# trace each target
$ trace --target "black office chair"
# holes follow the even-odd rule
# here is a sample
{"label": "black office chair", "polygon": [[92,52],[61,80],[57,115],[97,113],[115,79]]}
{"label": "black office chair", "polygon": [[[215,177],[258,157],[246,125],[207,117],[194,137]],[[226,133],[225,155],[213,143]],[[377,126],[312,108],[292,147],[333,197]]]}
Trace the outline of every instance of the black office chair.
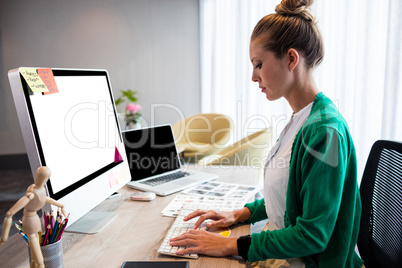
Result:
{"label": "black office chair", "polygon": [[375,142],[372,148],[366,165],[361,183],[360,190],[362,205],[362,211],[359,235],[357,244],[361,256],[364,261],[367,268],[375,267],[402,268],[402,143],[382,140]]}

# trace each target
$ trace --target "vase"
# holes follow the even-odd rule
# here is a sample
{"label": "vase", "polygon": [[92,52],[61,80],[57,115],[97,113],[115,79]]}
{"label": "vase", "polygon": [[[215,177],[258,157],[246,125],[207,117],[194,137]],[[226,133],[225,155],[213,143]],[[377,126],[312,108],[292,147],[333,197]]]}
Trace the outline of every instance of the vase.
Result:
{"label": "vase", "polygon": [[132,122],[129,122],[126,126],[126,130],[135,129],[140,129],[141,127],[142,126],[138,123],[135,123],[131,121]]}
{"label": "vase", "polygon": [[126,128],[125,125],[126,127],[125,119],[125,115],[121,113],[117,113],[118,119],[119,124],[121,129],[125,129]]}

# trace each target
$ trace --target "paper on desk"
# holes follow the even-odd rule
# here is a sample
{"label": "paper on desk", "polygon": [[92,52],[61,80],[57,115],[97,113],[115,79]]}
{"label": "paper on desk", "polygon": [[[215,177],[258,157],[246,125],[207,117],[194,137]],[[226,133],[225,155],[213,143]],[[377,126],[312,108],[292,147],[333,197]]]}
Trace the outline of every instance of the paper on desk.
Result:
{"label": "paper on desk", "polygon": [[191,188],[184,190],[183,193],[188,194],[200,196],[218,197],[231,198],[239,198],[248,200],[252,197],[258,192],[259,188],[254,186],[245,185],[210,181],[211,182],[206,182]]}
{"label": "paper on desk", "polygon": [[238,198],[207,197],[190,195],[185,194],[181,194],[176,196],[164,209],[161,213],[164,216],[173,217],[177,217],[184,206],[186,204],[192,203],[212,205],[216,210],[221,211],[231,211],[236,210],[242,208],[247,201],[246,199]]}
{"label": "paper on desk", "polygon": [[234,210],[242,208],[258,191],[260,189],[257,187],[245,185],[216,182],[206,182],[202,184],[183,191],[184,194],[178,195],[169,203],[161,213],[165,216],[176,217],[185,203],[196,203],[213,204],[217,210]]}
{"label": "paper on desk", "polygon": [[163,214],[163,216],[176,217],[177,217],[181,209],[184,205],[184,204],[197,201],[201,201],[203,198],[201,197],[189,195],[185,195],[181,194],[182,195],[176,195],[174,199],[162,210],[161,214]]}

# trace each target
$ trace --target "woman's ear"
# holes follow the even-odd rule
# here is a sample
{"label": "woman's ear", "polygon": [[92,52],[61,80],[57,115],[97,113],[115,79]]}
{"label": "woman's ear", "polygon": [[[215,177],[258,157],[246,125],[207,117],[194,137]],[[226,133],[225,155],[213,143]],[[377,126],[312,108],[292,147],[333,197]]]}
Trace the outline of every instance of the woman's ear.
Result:
{"label": "woman's ear", "polygon": [[298,64],[300,60],[300,57],[298,51],[292,48],[290,48],[287,52],[288,63],[289,71],[293,71],[296,67]]}

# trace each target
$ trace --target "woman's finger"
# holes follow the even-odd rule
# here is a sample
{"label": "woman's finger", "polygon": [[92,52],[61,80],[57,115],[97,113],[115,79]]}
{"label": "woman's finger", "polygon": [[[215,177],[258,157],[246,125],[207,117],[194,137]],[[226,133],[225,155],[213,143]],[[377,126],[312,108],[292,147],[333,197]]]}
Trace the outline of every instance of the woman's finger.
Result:
{"label": "woman's finger", "polygon": [[173,246],[193,246],[196,244],[194,244],[197,239],[197,236],[201,234],[198,232],[202,232],[203,231],[195,230],[191,230],[187,232],[180,235],[180,236],[173,238],[171,238],[169,244]]}
{"label": "woman's finger", "polygon": [[178,255],[182,255],[189,254],[197,253],[199,252],[199,248],[197,247],[186,247],[188,248],[184,249],[174,252]]}
{"label": "woman's finger", "polygon": [[199,227],[205,220],[210,219],[215,220],[216,218],[216,212],[212,210],[209,210],[200,216],[198,220],[196,222],[193,228],[194,230],[199,228]]}
{"label": "woman's finger", "polygon": [[185,221],[187,221],[192,219],[198,216],[202,216],[200,215],[204,214],[208,212],[206,210],[202,210],[198,209],[197,210],[189,214],[182,219]]}

